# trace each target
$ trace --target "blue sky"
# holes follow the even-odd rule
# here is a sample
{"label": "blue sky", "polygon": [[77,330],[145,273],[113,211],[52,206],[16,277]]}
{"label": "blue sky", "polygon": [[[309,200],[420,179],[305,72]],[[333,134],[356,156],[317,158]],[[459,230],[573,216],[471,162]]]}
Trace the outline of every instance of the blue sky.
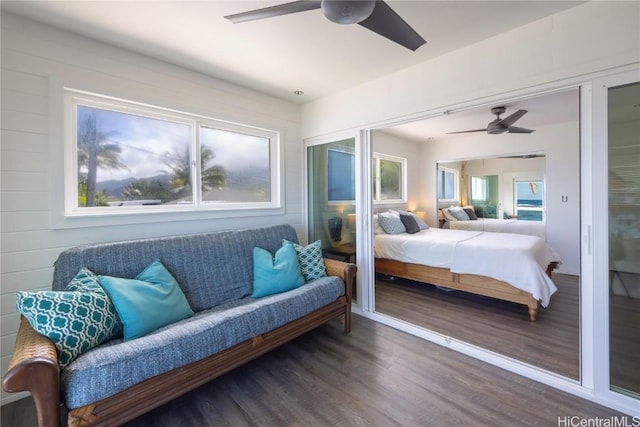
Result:
{"label": "blue sky", "polygon": [[533,194],[530,183],[528,182],[516,182],[517,188],[517,194],[519,199],[530,200],[543,200],[543,191],[544,189],[541,181],[537,181],[536,190],[536,194]]}

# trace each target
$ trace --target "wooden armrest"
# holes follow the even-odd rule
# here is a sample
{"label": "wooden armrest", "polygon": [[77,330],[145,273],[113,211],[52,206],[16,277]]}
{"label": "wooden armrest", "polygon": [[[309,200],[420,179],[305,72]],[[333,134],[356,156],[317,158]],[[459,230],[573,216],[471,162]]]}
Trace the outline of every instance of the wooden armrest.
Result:
{"label": "wooden armrest", "polygon": [[36,407],[38,423],[40,427],[49,426],[60,427],[60,399],[58,358],[55,346],[48,338],[37,333],[30,325],[26,319],[22,317],[15,343],[14,351],[7,371],[2,380],[2,388],[8,392],[30,391]]}
{"label": "wooden armrest", "polygon": [[357,268],[355,264],[348,263],[328,258],[324,258],[324,262],[327,275],[341,277],[345,285],[345,295],[349,304],[351,304],[352,292],[352,287],[356,276]]}

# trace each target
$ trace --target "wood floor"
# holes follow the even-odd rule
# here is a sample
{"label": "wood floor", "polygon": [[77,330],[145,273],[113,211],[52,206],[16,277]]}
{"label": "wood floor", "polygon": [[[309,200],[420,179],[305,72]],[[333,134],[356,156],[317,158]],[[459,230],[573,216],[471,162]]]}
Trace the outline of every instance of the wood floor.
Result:
{"label": "wood floor", "polygon": [[446,291],[431,285],[403,279],[383,280],[384,276],[380,276],[376,282],[376,311],[389,315],[449,336],[531,364],[579,381],[579,285],[577,276],[554,274],[553,280],[559,290],[552,296],[549,307],[540,309],[537,322],[530,322],[526,306],[458,291]]}
{"label": "wood floor", "polygon": [[[347,335],[342,332],[342,325],[337,321],[324,325],[289,343],[128,424],[129,427],[257,426],[505,426],[558,426],[558,417],[574,416],[586,419],[622,416],[614,411],[575,397],[362,317],[354,316],[352,333]],[[2,407],[2,426],[23,427],[36,425],[29,398]]]}

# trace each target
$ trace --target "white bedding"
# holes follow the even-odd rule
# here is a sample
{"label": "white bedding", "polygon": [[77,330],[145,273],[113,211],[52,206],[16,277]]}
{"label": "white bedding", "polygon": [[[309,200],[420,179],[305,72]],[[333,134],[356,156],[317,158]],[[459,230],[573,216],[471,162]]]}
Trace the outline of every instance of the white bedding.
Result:
{"label": "white bedding", "polygon": [[447,221],[448,229],[455,230],[487,231],[491,232],[522,234],[536,236],[546,240],[545,230],[545,226],[544,222],[538,221],[532,221],[512,219],[502,219],[480,218],[477,220],[455,221]]}
{"label": "white bedding", "polygon": [[449,269],[454,273],[482,275],[506,282],[517,288],[530,293],[545,307],[549,304],[550,297],[558,289],[546,274],[548,263],[561,261],[557,253],[540,238],[528,235],[428,228],[414,234],[379,234],[375,236],[374,257]]}

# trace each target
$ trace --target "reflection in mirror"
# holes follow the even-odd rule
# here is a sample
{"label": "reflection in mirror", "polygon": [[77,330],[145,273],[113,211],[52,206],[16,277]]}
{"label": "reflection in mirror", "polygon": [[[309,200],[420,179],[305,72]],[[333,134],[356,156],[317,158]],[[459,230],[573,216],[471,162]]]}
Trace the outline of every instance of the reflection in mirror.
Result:
{"label": "reflection in mirror", "polygon": [[356,233],[355,224],[355,138],[307,147],[308,238],[309,242],[320,240],[324,256],[349,262],[355,262],[356,251],[355,246]]}
{"label": "reflection in mirror", "polygon": [[610,383],[612,390],[640,399],[640,173],[638,169],[640,162],[640,109],[637,102],[640,97],[640,83],[609,89],[609,121],[608,150],[609,172],[609,216],[610,316],[609,320]]}
{"label": "reflection in mirror", "polygon": [[[408,179],[408,198],[406,204],[393,206],[374,206],[375,311],[572,379],[580,380],[579,177],[579,129],[577,91],[545,98],[546,111],[561,112],[560,103],[571,115],[556,114],[553,119],[564,119],[559,123],[526,123],[537,131],[527,135],[455,135],[456,139],[412,139],[394,129],[372,132],[375,151],[377,139],[398,139],[384,148],[387,155],[398,155],[393,148],[413,142],[419,154],[407,156],[407,171],[419,168],[422,172],[418,180]],[[403,211],[425,211],[429,228],[412,233],[406,225],[403,232],[393,233],[391,225]],[[451,116],[424,120],[419,127],[424,132],[429,130],[431,121],[437,121],[433,127],[445,131],[451,128],[445,122]],[[514,147],[521,147],[523,151],[514,153]]]}

